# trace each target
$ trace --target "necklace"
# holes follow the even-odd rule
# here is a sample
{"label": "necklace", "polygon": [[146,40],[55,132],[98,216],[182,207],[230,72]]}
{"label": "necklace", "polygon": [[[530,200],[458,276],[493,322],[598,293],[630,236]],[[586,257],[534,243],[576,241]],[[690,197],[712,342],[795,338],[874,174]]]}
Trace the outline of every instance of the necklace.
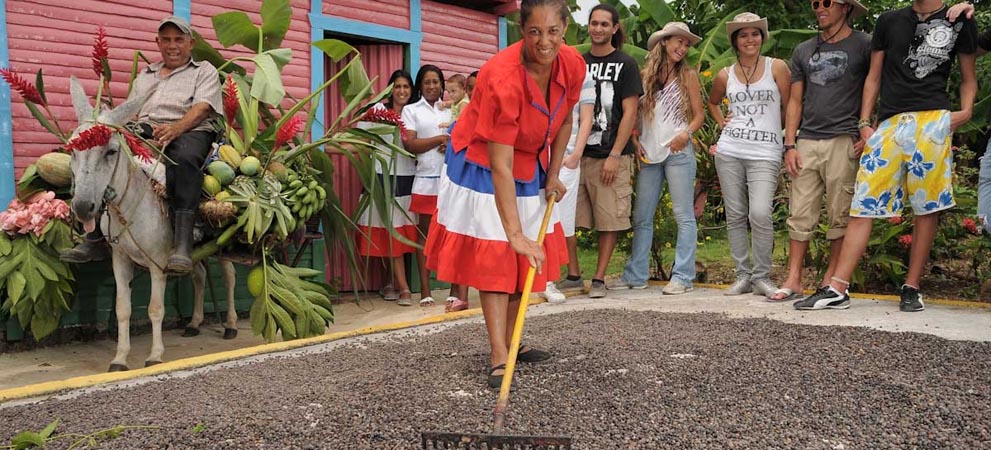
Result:
{"label": "necklace", "polygon": [[[747,66],[741,63],[739,63],[740,66],[746,82],[746,89],[748,93],[751,82],[751,79],[755,74],[759,66],[761,56],[758,56],[757,60],[752,67]],[[748,67],[752,69],[748,75],[747,71]]]}
{"label": "necklace", "polygon": [[845,30],[846,25],[844,22],[838,30],[827,38],[822,39],[822,31],[817,36],[817,44],[810,59],[814,62],[818,62],[821,57],[820,52],[821,48],[823,44],[828,43],[839,34]]}
{"label": "necklace", "polygon": [[666,67],[662,69],[661,84],[662,89],[669,81],[674,74],[676,69],[676,64],[669,67],[671,68]]}
{"label": "necklace", "polygon": [[941,2],[941,5],[937,8],[933,10],[926,12],[922,12],[915,10],[913,5],[913,11],[916,15],[919,21],[924,21],[934,14],[939,12],[945,8],[946,8],[946,4]]}

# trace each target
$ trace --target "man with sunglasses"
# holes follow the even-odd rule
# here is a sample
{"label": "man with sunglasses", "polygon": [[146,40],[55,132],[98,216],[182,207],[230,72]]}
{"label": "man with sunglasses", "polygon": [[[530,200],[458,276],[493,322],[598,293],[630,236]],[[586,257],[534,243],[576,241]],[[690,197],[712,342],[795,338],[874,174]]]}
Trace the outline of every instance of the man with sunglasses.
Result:
{"label": "man with sunglasses", "polygon": [[[900,311],[909,312],[925,310],[919,283],[934,239],[940,211],[954,207],[951,144],[953,130],[971,119],[977,88],[975,73],[976,26],[973,20],[962,18],[953,23],[948,15],[949,7],[940,0],[915,0],[908,7],[883,13],[878,19],[872,40],[871,64],[864,90],[858,126],[861,138],[866,140],[855,184],[848,225],[839,260],[828,287],[795,304],[796,308],[807,305],[841,305],[849,299],[847,287],[860,257],[866,249],[872,227],[872,219],[900,216],[906,204],[910,204],[915,215],[908,271],[901,292]],[[959,110],[951,112],[951,104],[946,89],[954,58],[958,58],[961,81]],[[879,94],[878,123],[871,118]]]}
{"label": "man with sunglasses", "polygon": [[[866,33],[852,29],[850,22],[868,11],[858,0],[812,0],[810,4],[819,26],[820,34],[798,45],[793,52],[791,62],[791,94],[786,112],[785,149],[785,167],[792,179],[790,201],[790,216],[787,222],[790,240],[788,277],[778,290],[768,297],[769,301],[787,301],[801,295],[803,262],[811,239],[819,223],[824,192],[829,227],[826,236],[830,243],[830,258],[821,287],[827,285],[838,260],[847,224],[859,154],[863,146],[857,127],[861,106],[863,85],[869,69],[871,37]],[[847,308],[850,301],[841,299],[831,302],[815,302],[795,306],[800,309]]]}

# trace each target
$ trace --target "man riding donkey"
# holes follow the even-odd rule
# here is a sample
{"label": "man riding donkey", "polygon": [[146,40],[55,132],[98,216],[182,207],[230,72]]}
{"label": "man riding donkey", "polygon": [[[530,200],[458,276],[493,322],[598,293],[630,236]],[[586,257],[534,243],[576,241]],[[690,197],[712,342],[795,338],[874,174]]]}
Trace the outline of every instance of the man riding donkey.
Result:
{"label": "man riding donkey", "polygon": [[[143,69],[135,79],[130,98],[144,96],[148,98],[138,114],[135,132],[146,139],[153,140],[166,155],[166,190],[170,205],[170,216],[173,220],[175,248],[166,268],[170,273],[185,274],[192,270],[191,250],[193,241],[192,232],[204,176],[202,168],[216,135],[213,121],[223,115],[221,88],[217,70],[208,62],[191,60],[194,43],[191,27],[187,21],[174,15],[161,20],[157,31],[156,42],[161,53],[162,60]],[[60,255],[63,261],[78,263],[103,260],[110,256],[100,228],[89,232],[82,243]]]}

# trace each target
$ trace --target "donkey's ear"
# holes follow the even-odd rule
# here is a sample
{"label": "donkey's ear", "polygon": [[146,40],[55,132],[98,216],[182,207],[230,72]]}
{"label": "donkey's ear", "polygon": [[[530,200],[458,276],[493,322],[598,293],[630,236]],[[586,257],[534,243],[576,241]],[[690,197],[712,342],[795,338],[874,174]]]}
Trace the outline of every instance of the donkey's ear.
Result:
{"label": "donkey's ear", "polygon": [[70,78],[70,90],[72,103],[76,112],[78,121],[80,124],[84,122],[93,120],[93,108],[83,88],[76,77],[73,74]]}
{"label": "donkey's ear", "polygon": [[132,120],[140,111],[148,97],[147,93],[142,95],[136,95],[132,97],[112,110],[101,114],[101,122],[111,125],[120,126],[125,124]]}

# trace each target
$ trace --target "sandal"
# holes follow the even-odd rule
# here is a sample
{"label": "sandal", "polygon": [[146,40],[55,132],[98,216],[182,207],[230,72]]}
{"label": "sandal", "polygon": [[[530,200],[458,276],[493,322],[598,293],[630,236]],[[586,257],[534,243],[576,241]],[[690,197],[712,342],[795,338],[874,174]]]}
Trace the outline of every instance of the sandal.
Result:
{"label": "sandal", "polygon": [[397,305],[402,306],[412,306],[413,302],[412,303],[411,292],[410,290],[403,290],[399,293]]}
{"label": "sandal", "polygon": [[449,296],[446,300],[445,312],[455,312],[465,310],[469,308],[469,304],[468,302],[453,296]]}
{"label": "sandal", "polygon": [[419,300],[419,306],[424,307],[431,306],[435,305],[435,300],[431,297],[424,297]]}
{"label": "sandal", "polygon": [[530,347],[527,347],[526,351],[523,350],[525,345],[521,344],[517,356],[517,361],[527,363],[534,363],[548,360],[553,356],[549,352]]}
{"label": "sandal", "polygon": [[[505,374],[506,364],[501,364],[491,368],[488,375],[488,386],[494,389],[498,389],[501,387],[503,380]],[[505,372],[503,374],[493,375],[497,370],[502,370]]]}
{"label": "sandal", "polygon": [[[767,302],[776,303],[789,301],[802,296],[802,292],[796,292],[788,287],[784,287],[776,290],[770,295],[766,299]],[[779,295],[783,295],[783,297],[774,298]]]}
{"label": "sandal", "polygon": [[400,292],[395,289],[395,287],[390,284],[385,286],[379,290],[379,293],[385,301],[394,301],[398,300],[400,296]]}

